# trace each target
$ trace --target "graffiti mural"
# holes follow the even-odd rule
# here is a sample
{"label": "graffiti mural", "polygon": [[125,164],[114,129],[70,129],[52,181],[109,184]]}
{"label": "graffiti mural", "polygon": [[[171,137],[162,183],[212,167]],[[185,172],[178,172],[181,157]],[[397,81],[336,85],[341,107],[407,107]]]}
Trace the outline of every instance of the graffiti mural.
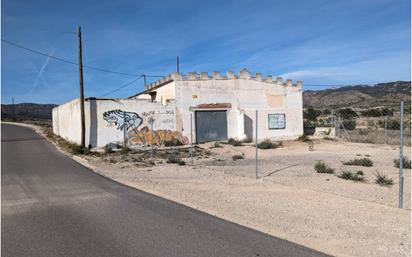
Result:
{"label": "graffiti mural", "polygon": [[168,130],[154,130],[152,135],[150,130],[146,127],[145,127],[138,131],[133,130],[129,132],[129,142],[133,145],[148,145],[152,144],[157,145],[164,145],[168,142],[176,141],[181,144],[188,144],[189,142],[188,138],[183,136],[180,132],[176,131]]}
{"label": "graffiti mural", "polygon": [[123,130],[125,126],[128,131],[132,129],[138,129],[142,123],[144,121],[143,120],[137,113],[133,112],[127,112],[117,109],[119,110],[114,110],[108,111],[103,113],[103,119],[108,122],[109,125],[113,124],[116,125],[118,130]]}
{"label": "graffiti mural", "polygon": [[[165,145],[169,142],[177,142],[180,144],[188,144],[189,142],[188,138],[183,136],[180,132],[166,129],[155,129],[152,133],[148,127],[151,119],[156,123],[156,119],[153,119],[153,115],[163,114],[164,115],[173,115],[174,111],[166,111],[166,113],[145,112],[141,114],[144,118],[143,118],[138,114],[134,112],[125,112],[118,109],[109,111],[103,113],[103,119],[110,125],[114,124],[118,130],[126,129],[128,137],[128,144],[132,146],[144,145],[148,145],[152,144],[157,145]],[[167,123],[172,124],[175,120],[169,117],[158,120],[158,124],[165,124]],[[144,122],[148,125],[140,128]]]}

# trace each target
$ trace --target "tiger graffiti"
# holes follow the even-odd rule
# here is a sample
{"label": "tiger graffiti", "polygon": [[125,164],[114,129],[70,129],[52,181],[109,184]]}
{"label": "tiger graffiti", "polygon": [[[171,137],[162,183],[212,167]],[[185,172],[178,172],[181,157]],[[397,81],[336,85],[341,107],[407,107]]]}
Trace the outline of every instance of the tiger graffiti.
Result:
{"label": "tiger graffiti", "polygon": [[[127,141],[130,146],[149,145],[151,144],[156,145],[165,145],[169,142],[175,142],[179,144],[188,144],[189,141],[187,137],[182,136],[181,132],[165,129],[155,130],[151,132],[147,125],[139,129],[145,120],[145,124],[150,123],[150,120],[155,121],[152,116],[148,117],[147,113],[142,113],[143,118],[138,114],[134,112],[128,112],[118,109],[116,110],[107,111],[103,113],[103,119],[110,125],[114,124],[118,130],[127,130]],[[161,123],[171,123],[172,119],[161,119]],[[174,114],[172,113],[167,113],[165,114]]]}
{"label": "tiger graffiti", "polygon": [[117,109],[118,110],[114,110],[108,111],[103,113],[103,118],[109,125],[113,124],[116,125],[118,130],[122,130],[126,127],[126,130],[137,129],[139,128],[143,121],[143,117],[142,119],[137,113],[133,112],[127,112]]}
{"label": "tiger graffiti", "polygon": [[129,140],[130,144],[135,145],[151,145],[149,144],[158,145],[164,145],[170,142],[175,142],[183,145],[189,143],[188,137],[182,136],[181,132],[169,130],[153,130],[153,134],[146,126],[139,131],[133,130],[129,131],[128,136],[129,134]]}

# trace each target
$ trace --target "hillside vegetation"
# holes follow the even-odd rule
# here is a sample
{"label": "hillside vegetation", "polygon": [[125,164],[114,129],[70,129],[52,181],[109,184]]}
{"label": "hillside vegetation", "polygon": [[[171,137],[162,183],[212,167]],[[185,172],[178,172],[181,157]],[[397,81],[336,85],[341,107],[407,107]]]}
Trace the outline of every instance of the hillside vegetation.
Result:
{"label": "hillside vegetation", "polygon": [[396,81],[398,82],[381,83],[371,86],[365,85],[347,86],[334,89],[318,90],[319,91],[308,90],[303,93],[303,102],[304,108],[314,108],[323,109],[328,108],[335,109],[348,107],[355,108],[387,107],[398,107],[400,102],[403,101],[407,104],[409,104],[411,100],[411,81]]}

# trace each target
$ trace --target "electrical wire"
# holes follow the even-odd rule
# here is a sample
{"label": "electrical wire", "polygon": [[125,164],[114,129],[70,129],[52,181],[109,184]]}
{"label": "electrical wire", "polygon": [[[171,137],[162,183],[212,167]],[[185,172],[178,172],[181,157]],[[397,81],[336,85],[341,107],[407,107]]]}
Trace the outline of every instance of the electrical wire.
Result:
{"label": "electrical wire", "polygon": [[[29,48],[9,41],[4,39],[0,40],[5,43],[25,50],[36,54],[51,58],[52,59],[56,60],[70,64],[78,66],[78,63],[58,57],[44,53],[40,51]],[[103,72],[121,75],[136,77],[140,77],[143,75],[139,74],[133,74],[115,71],[110,70],[102,68],[87,65],[83,65],[84,68],[86,68]],[[162,77],[164,76],[150,75],[145,75],[148,77]]]}
{"label": "electrical wire", "polygon": [[143,75],[142,75],[137,78],[117,88],[100,96],[100,97],[104,97],[111,94],[116,92],[132,84],[143,77]]}

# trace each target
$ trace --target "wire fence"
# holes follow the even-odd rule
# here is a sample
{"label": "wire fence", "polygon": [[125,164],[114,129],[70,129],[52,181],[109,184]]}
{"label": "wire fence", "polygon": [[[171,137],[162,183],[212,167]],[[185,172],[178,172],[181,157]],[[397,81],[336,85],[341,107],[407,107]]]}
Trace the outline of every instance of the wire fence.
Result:
{"label": "wire fence", "polygon": [[[163,165],[177,165],[183,170],[188,167],[199,168],[224,174],[255,178],[290,186],[337,194],[348,197],[403,207],[406,198],[406,207],[409,208],[410,190],[410,154],[411,126],[410,105],[402,112],[400,103],[398,107],[385,107],[365,109],[346,108],[334,109],[324,109],[308,108],[303,110],[303,119],[302,134],[287,140],[262,136],[257,132],[267,128],[267,120],[261,119],[258,110],[253,118],[254,133],[245,138],[232,138],[204,143],[195,143],[195,124],[190,124],[190,134],[187,144],[182,145],[177,141],[159,143],[154,139],[153,125],[148,133],[152,139],[146,142],[146,157],[151,159],[155,163],[163,163]],[[188,119],[193,120],[193,113]]]}
{"label": "wire fence", "polygon": [[[365,110],[356,110],[349,108],[334,110],[327,109],[321,110],[310,108],[304,111],[304,133],[309,136],[326,137],[330,136],[344,140],[349,142],[377,144],[399,145],[401,124],[400,121],[400,110],[398,106],[398,110],[386,108],[377,108]],[[407,118],[403,123],[404,144],[410,145],[410,130],[411,132],[410,118]],[[405,117],[411,116],[409,109]]]}

